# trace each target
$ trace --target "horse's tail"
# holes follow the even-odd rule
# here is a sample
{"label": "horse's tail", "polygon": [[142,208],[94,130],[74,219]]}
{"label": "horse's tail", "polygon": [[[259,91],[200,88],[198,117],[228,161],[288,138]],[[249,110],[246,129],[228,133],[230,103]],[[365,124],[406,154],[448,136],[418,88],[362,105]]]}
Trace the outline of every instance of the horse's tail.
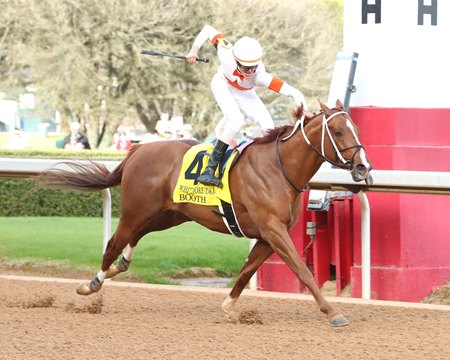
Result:
{"label": "horse's tail", "polygon": [[121,182],[124,166],[127,161],[139,146],[134,146],[129,152],[126,157],[113,171],[109,171],[107,167],[101,163],[89,160],[84,162],[78,161],[65,161],[58,164],[66,168],[51,168],[40,174],[37,178],[39,188],[52,188],[81,191],[97,191],[119,185]]}

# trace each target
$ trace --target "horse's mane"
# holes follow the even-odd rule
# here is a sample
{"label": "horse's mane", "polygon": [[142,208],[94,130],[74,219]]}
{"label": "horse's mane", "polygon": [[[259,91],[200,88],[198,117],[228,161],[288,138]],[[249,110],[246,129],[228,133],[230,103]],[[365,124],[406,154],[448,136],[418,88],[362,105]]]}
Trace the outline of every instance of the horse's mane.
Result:
{"label": "horse's mane", "polygon": [[261,144],[273,142],[278,136],[281,133],[289,133],[289,131],[292,131],[293,126],[291,125],[283,125],[267,131],[264,136],[258,137],[253,139],[254,143]]}
{"label": "horse's mane", "polygon": [[[280,133],[289,134],[293,129],[294,125],[286,125],[280,126],[273,129],[268,130],[265,135],[255,138],[254,142],[258,144],[262,144],[272,142],[278,137]],[[292,114],[295,120],[295,121],[301,118],[303,114],[303,105],[297,107],[293,110]],[[305,117],[304,123],[306,126],[310,120],[316,116],[316,115],[310,117]]]}

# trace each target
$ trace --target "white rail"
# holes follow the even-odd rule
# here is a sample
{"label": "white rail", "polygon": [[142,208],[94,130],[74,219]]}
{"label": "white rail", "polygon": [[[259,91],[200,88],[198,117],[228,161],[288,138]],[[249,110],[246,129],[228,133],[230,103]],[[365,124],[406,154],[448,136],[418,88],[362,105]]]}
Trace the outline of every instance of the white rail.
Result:
{"label": "white rail", "polygon": [[[374,182],[371,186],[361,183],[355,183],[348,172],[338,169],[330,169],[322,168],[312,179],[309,186],[313,189],[334,191],[339,190],[350,190],[356,194],[361,204],[362,273],[362,299],[370,299],[370,208],[365,192],[384,192],[426,194],[439,194],[450,195],[450,172],[399,171],[393,170],[373,170],[372,174]],[[33,177],[65,160],[46,159],[0,158],[0,177]],[[104,189],[103,194],[104,203],[103,210],[103,248],[104,250],[111,235],[111,198],[109,189]],[[99,161],[112,171],[121,161]]]}

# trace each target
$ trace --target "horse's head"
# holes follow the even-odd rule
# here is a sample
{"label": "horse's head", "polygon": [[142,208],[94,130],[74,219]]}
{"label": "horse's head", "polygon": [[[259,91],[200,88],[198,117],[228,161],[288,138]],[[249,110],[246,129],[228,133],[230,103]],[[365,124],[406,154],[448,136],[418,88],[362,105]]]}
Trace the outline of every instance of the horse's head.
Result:
{"label": "horse's head", "polygon": [[372,184],[372,178],[370,172],[372,165],[365,152],[364,148],[358,138],[359,130],[343,107],[341,102],[337,100],[335,108],[331,109],[319,101],[322,112],[310,119],[311,125],[316,122],[316,125],[311,127],[318,131],[308,131],[309,126],[305,129],[302,125],[302,132],[305,139],[308,143],[320,156],[331,164],[349,171],[352,175],[353,181],[358,182],[365,180],[367,184]]}

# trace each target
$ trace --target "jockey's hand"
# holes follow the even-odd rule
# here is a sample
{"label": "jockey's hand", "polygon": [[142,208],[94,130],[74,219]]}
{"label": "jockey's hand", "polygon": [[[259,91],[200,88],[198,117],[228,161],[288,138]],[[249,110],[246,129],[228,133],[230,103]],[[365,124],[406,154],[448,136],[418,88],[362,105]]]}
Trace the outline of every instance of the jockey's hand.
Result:
{"label": "jockey's hand", "polygon": [[198,55],[199,49],[197,46],[193,46],[189,52],[186,56],[186,58],[187,62],[191,64],[198,63]]}

